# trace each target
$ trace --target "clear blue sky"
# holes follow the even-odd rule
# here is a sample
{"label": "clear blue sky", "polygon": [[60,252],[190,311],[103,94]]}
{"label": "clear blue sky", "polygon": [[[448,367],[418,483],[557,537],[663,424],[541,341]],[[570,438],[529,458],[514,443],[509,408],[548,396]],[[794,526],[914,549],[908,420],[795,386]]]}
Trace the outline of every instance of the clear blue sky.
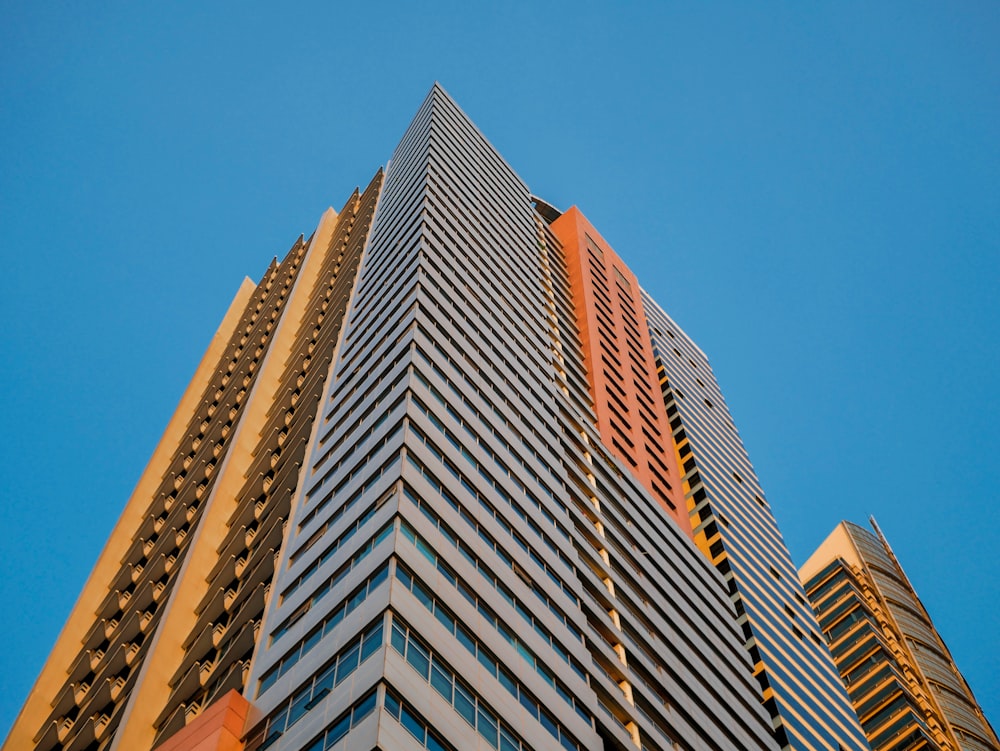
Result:
{"label": "clear blue sky", "polygon": [[1000,457],[1000,6],[990,2],[629,4],[556,3],[305,3],[283,8],[257,3],[59,3],[7,0],[0,29],[0,242],[5,270],[0,341],[4,482],[0,483],[1,735],[5,735],[215,327],[244,275],[259,278],[268,263],[384,164],[433,80],[440,80],[537,194],[562,207],[579,205],[652,293],[709,355],[794,557],[800,564],[840,519],[876,516],[993,724],[1000,724],[1000,554],[998,548]]}

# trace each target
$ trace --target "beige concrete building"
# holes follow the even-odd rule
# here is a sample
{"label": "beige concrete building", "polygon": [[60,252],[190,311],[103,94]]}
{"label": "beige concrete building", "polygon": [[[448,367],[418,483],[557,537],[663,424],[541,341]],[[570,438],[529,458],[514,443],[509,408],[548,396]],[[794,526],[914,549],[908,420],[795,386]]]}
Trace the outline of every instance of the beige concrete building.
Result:
{"label": "beige concrete building", "polygon": [[800,576],[873,751],[916,751],[920,749],[941,749],[945,751],[999,751],[999,741],[884,537],[873,520],[873,531],[843,521],[800,569]]}
{"label": "beige concrete building", "polygon": [[329,209],[308,241],[300,237],[281,262],[274,260],[257,285],[247,279],[238,291],[112,533],[4,745],[4,751],[83,751],[89,749],[147,749],[176,731],[229,691],[244,686],[318,402],[327,376],[382,180],[381,171],[362,195],[356,191],[339,213]]}

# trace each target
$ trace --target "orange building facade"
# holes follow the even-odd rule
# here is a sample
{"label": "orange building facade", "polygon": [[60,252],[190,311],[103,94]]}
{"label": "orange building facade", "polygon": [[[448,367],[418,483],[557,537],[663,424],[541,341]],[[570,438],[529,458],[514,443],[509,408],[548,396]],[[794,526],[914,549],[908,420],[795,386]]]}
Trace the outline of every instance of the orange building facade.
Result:
{"label": "orange building facade", "polygon": [[585,366],[601,437],[614,456],[624,463],[689,538],[693,536],[669,423],[660,391],[656,365],[637,278],[577,207],[572,207],[551,223],[550,228],[563,245],[573,294]]}

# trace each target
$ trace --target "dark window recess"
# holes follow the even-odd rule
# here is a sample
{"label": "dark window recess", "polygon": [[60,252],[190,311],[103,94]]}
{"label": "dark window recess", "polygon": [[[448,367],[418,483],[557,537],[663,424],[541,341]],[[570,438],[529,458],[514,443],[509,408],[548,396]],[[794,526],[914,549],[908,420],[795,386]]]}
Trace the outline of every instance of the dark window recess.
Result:
{"label": "dark window recess", "polygon": [[721,539],[710,546],[709,551],[713,560],[724,553],[724,548]]}
{"label": "dark window recess", "polygon": [[766,672],[762,670],[754,676],[758,682],[760,686],[762,692],[766,690],[769,686],[769,682],[766,676]]}
{"label": "dark window recess", "polygon": [[783,726],[780,726],[774,730],[774,734],[775,738],[779,745],[779,746],[783,748],[788,745],[788,739],[787,734]]}
{"label": "dark window recess", "polygon": [[696,463],[693,457],[684,462],[683,468],[685,473],[689,472],[693,470],[697,467]]}

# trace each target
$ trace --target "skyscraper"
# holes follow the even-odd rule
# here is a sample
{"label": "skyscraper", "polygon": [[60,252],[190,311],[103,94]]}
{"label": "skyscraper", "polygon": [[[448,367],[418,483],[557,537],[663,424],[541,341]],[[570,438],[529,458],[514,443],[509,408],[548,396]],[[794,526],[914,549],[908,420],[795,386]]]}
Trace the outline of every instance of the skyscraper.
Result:
{"label": "skyscraper", "polygon": [[329,210],[308,242],[298,239],[281,262],[273,261],[258,284],[244,280],[125,508],[5,743],[4,749],[150,748],[231,688],[242,688],[255,644],[312,422],[339,333],[383,176],[379,172],[362,195],[355,191],[339,214]]}
{"label": "skyscraper", "polygon": [[781,747],[793,749],[866,749],[864,737],[811,611],[787,549],[705,354],[647,294],[645,303],[662,390],[697,544],[724,577],[762,695]]}
{"label": "skyscraper", "polygon": [[801,578],[873,751],[906,751],[927,748],[948,751],[998,751],[999,741],[884,537],[873,521],[873,532],[848,522],[840,523],[800,570]]}
{"label": "skyscraper", "polygon": [[[260,285],[244,284],[124,513],[4,747],[41,749],[272,748],[702,749],[865,748],[840,683],[816,679],[833,666],[819,641],[764,638],[774,613],[759,603],[795,588],[755,585],[765,568],[795,579],[772,519],[712,482],[717,450],[733,441],[714,421],[676,407],[686,376],[672,373],[664,336],[681,336],[608,244],[575,208],[563,213],[536,197],[439,86],[434,85],[382,174],[269,269]],[[706,497],[735,530],[727,564],[714,551]],[[816,629],[807,607],[793,615]],[[743,453],[739,470],[757,487]],[[705,478],[689,467],[692,449]]]}

